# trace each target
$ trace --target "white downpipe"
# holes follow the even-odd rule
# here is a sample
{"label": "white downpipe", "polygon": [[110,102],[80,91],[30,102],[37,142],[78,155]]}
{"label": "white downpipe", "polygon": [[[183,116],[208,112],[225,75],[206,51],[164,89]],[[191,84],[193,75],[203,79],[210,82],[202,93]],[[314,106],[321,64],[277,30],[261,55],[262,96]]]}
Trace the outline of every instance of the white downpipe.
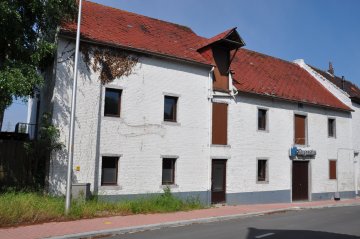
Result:
{"label": "white downpipe", "polygon": [[234,88],[232,81],[233,83],[232,75],[229,71],[229,82],[230,94],[234,99],[235,101],[236,97],[237,93],[238,95],[238,90],[237,90],[235,86]]}
{"label": "white downpipe", "polygon": [[71,201],[71,197],[72,175],[73,156],[74,150],[74,129],[75,119],[76,97],[77,86],[78,64],[78,58],[79,52],[80,36],[81,14],[82,4],[82,0],[79,0],[79,5],[77,25],[76,43],[75,52],[74,70],[73,75],[73,81],[72,96],[71,107],[70,126],[69,133],[68,156],[67,182],[66,187],[66,196],[65,209],[65,213],[68,214],[69,212]]}
{"label": "white downpipe", "polygon": [[210,206],[211,202],[211,177],[212,165],[211,154],[212,134],[212,102],[213,94],[212,96],[213,88],[212,90],[213,82],[213,74],[214,68],[213,66],[209,73],[208,86],[208,91],[209,111],[209,142],[208,140],[209,146],[209,150],[208,169],[208,193],[209,191],[208,199],[208,203]]}
{"label": "white downpipe", "polygon": [[357,196],[359,192],[358,191],[358,182],[359,166],[359,153],[358,151],[355,157],[355,151],[354,153],[354,173],[355,177],[354,175],[355,185],[354,183],[355,187],[355,192],[356,196]]}

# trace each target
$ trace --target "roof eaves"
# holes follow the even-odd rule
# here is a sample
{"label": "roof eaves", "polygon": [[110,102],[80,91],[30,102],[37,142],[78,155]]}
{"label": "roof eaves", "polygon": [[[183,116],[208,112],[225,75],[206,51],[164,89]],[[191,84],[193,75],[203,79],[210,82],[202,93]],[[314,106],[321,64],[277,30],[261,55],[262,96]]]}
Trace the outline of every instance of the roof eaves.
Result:
{"label": "roof eaves", "polygon": [[[185,62],[202,66],[207,67],[213,67],[213,66],[210,62],[206,64],[206,60],[204,58],[204,62],[197,61],[179,57],[171,55],[165,54],[160,53],[143,49],[135,48],[118,44],[115,44],[107,42],[96,40],[83,36],[81,36],[81,41],[84,42],[91,43],[91,44],[104,46],[118,48],[148,55],[156,56],[161,58],[165,58],[180,61]],[[63,29],[62,28],[58,37],[62,37],[74,40],[75,38],[75,34],[71,31],[67,31]]]}
{"label": "roof eaves", "polygon": [[237,91],[241,92],[256,95],[270,98],[277,99],[289,102],[292,102],[305,104],[317,107],[325,108],[330,109],[342,111],[347,112],[353,112],[354,110],[344,105],[344,108],[336,107],[333,106],[316,103],[312,103],[307,101],[303,101],[299,100],[291,99],[279,96],[267,94],[265,94],[254,92],[239,90]]}
{"label": "roof eaves", "polygon": [[[241,37],[236,30],[238,28],[236,27],[235,27],[228,30],[218,34],[215,36],[211,38],[206,40],[198,49],[198,51],[208,46],[224,41],[229,43],[238,45],[238,47],[242,47],[246,45],[244,41]],[[240,40],[240,42],[238,42],[227,39],[225,39],[235,31]],[[222,36],[225,32],[226,34]]]}

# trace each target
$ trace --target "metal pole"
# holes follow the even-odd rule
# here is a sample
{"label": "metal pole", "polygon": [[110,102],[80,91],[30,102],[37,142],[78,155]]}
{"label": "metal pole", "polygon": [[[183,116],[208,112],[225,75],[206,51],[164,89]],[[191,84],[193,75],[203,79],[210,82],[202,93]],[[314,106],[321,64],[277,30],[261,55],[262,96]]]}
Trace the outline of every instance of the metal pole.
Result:
{"label": "metal pole", "polygon": [[71,107],[70,126],[69,133],[68,156],[68,163],[67,178],[66,195],[65,214],[68,214],[69,212],[71,202],[72,170],[73,163],[74,141],[74,129],[75,119],[76,97],[77,86],[78,60],[79,51],[80,37],[81,14],[82,4],[82,0],[79,0],[79,5],[77,25],[76,43],[75,52],[75,58],[73,76],[73,81],[72,96]]}

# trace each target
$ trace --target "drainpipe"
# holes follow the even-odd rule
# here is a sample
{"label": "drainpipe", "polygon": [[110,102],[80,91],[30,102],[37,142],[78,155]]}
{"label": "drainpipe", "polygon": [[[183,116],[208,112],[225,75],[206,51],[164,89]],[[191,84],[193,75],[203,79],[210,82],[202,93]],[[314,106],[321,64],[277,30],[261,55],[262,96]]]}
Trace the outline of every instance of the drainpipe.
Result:
{"label": "drainpipe", "polygon": [[[354,165],[355,163],[354,167],[355,167],[354,173],[355,177],[354,178],[355,182],[354,184],[356,197],[358,194],[358,175],[359,171],[357,170],[359,170],[358,161],[359,151],[354,151]],[[355,158],[356,156],[356,160]]]}
{"label": "drainpipe", "polygon": [[236,96],[238,94],[238,90],[237,90],[235,86],[234,88],[232,81],[233,83],[232,75],[230,71],[229,74],[229,82],[230,90],[230,94],[234,99],[235,102]]}
{"label": "drainpipe", "polygon": [[211,194],[211,170],[212,165],[211,154],[212,132],[212,103],[211,101],[213,97],[212,92],[213,78],[213,74],[215,67],[212,67],[212,68],[209,73],[208,87],[208,91],[209,109],[209,123],[208,121],[209,127],[209,142],[208,140],[209,145],[209,149],[208,168],[208,195],[207,199],[208,201],[208,205],[211,205],[211,198],[210,200]]}

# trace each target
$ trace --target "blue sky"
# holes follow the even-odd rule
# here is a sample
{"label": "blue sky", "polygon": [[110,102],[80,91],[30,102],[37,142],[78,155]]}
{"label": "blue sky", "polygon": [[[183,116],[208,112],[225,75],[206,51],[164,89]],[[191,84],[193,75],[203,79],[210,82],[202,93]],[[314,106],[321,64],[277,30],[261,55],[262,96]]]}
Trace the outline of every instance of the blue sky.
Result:
{"label": "blue sky", "polygon": [[[239,0],[151,0],[92,0],[99,3],[167,21],[185,25],[192,28],[199,36],[211,37],[234,26],[238,27],[238,31],[246,43],[246,48],[291,61],[301,58],[306,62],[321,69],[327,69],[329,60],[333,63],[336,75],[343,76],[360,86],[360,0],[249,0],[245,1]],[[4,129],[9,122],[26,121],[26,107],[15,103],[5,114]]]}

